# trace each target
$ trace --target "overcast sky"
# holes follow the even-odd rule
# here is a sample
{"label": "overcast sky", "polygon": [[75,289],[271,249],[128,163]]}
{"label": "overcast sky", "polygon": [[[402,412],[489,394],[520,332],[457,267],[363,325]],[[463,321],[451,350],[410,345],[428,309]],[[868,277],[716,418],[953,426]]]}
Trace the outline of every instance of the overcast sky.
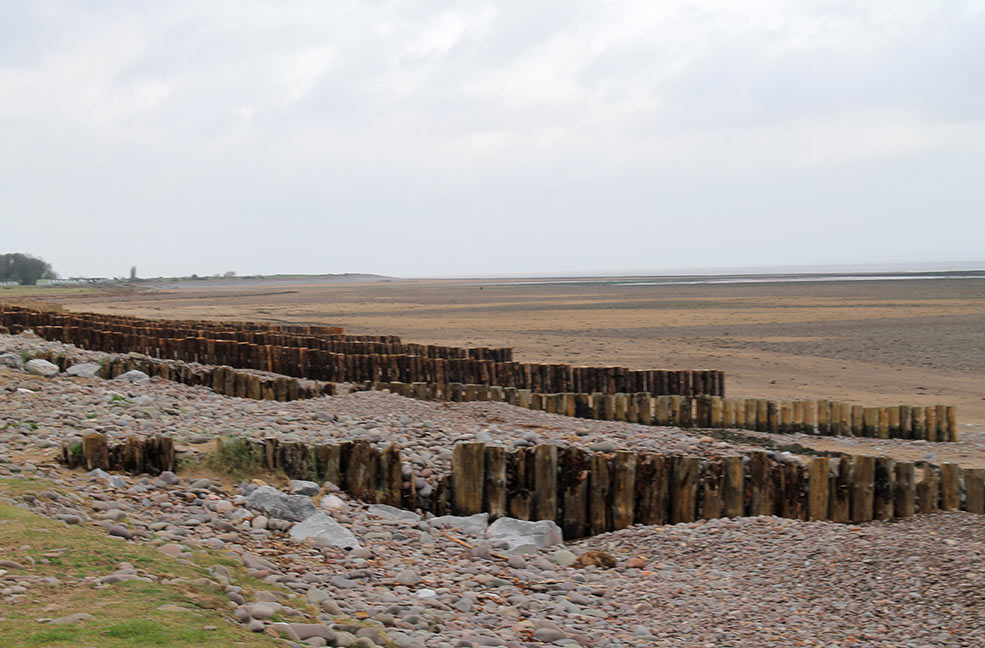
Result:
{"label": "overcast sky", "polygon": [[985,258],[985,0],[633,2],[575,0],[500,2],[269,1],[65,2],[0,0],[0,251],[42,255],[61,275],[124,276],[135,263],[140,275],[368,272],[404,276],[640,271],[701,267],[978,260]]}

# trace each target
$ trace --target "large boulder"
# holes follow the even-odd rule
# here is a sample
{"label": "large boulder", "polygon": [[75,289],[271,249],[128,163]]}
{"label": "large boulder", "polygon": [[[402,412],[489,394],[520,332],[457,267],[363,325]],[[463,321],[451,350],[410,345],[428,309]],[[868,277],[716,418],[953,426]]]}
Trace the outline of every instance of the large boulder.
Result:
{"label": "large boulder", "polygon": [[20,354],[15,352],[5,352],[0,355],[0,366],[5,366],[20,370],[23,369],[24,363]]}
{"label": "large boulder", "polygon": [[95,378],[98,374],[100,367],[97,363],[81,363],[70,366],[66,369],[65,374],[68,376],[72,376],[86,378]]}
{"label": "large boulder", "polygon": [[52,377],[58,374],[60,371],[57,365],[39,358],[29,360],[24,366],[25,371],[28,373],[45,377]]}
{"label": "large boulder", "polygon": [[119,375],[113,380],[124,382],[128,382],[134,384],[144,384],[150,382],[150,377],[142,371],[134,369]]}
{"label": "large boulder", "polygon": [[428,525],[432,528],[457,530],[470,535],[478,535],[486,531],[488,524],[488,513],[479,513],[471,516],[455,516],[449,515],[431,518],[427,521]]}
{"label": "large boulder", "polygon": [[263,511],[267,516],[293,521],[301,521],[317,513],[317,509],[310,497],[299,495],[287,495],[270,486],[261,486],[250,493],[244,502],[248,507]]}
{"label": "large boulder", "polygon": [[315,539],[316,543],[357,550],[360,546],[354,535],[347,529],[334,520],[331,516],[323,512],[318,512],[292,527],[289,532],[292,537],[299,540]]}
{"label": "large boulder", "polygon": [[527,521],[506,517],[498,519],[489,526],[485,533],[487,539],[495,543],[505,543],[509,551],[525,545],[532,545],[538,548],[543,548],[562,543],[563,539],[562,529],[551,520]]}

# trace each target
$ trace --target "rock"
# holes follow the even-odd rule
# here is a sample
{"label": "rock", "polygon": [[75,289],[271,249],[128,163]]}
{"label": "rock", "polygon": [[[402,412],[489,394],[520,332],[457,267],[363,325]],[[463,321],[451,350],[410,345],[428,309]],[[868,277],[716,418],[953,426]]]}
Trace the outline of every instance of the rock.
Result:
{"label": "rock", "polygon": [[96,468],[86,473],[88,476],[93,477],[101,479],[107,479],[111,476],[102,469]]}
{"label": "rock", "polygon": [[30,374],[46,377],[52,377],[56,375],[60,372],[59,368],[55,364],[39,358],[29,360],[24,366],[24,370]]}
{"label": "rock", "polygon": [[320,508],[330,511],[344,511],[347,507],[346,502],[337,496],[333,495],[327,495],[320,499]]}
{"label": "rock", "polygon": [[76,613],[50,620],[48,623],[55,625],[62,625],[76,623],[93,618],[93,615],[86,613]]}
{"label": "rock", "polygon": [[336,633],[325,625],[316,624],[288,623],[290,624],[274,624],[275,628],[282,626],[287,626],[299,640],[304,641],[313,637],[318,637],[324,639],[328,643],[334,645],[337,639]]}
{"label": "rock", "polygon": [[301,521],[317,513],[317,509],[309,497],[298,495],[287,495],[270,486],[261,486],[255,490],[246,498],[245,502],[248,507],[261,510],[270,516],[293,521]]}
{"label": "rock", "polygon": [[420,573],[412,569],[404,569],[396,575],[394,580],[398,583],[402,585],[410,586],[418,584],[421,580]]}
{"label": "rock", "polygon": [[262,603],[255,603],[249,606],[248,609],[250,616],[254,619],[266,619],[270,618],[275,614],[275,610],[273,606],[260,602]]}
{"label": "rock", "polygon": [[66,368],[65,375],[69,376],[87,378],[95,378],[100,370],[100,366],[95,363],[79,363]]}
{"label": "rock", "polygon": [[416,513],[387,505],[373,504],[368,507],[368,513],[382,518],[398,520],[421,521],[421,516]]}
{"label": "rock", "polygon": [[613,452],[617,450],[616,444],[609,440],[602,440],[590,446],[590,450],[597,452]]}
{"label": "rock", "polygon": [[1,354],[0,355],[0,365],[9,367],[20,370],[24,367],[23,359],[19,353],[11,352],[6,352]]}
{"label": "rock", "polygon": [[569,550],[559,550],[553,554],[552,559],[559,567],[567,567],[573,564],[577,560],[577,556]]}
{"label": "rock", "polygon": [[550,643],[565,638],[564,633],[556,629],[552,628],[543,627],[535,630],[533,634],[534,639],[541,642]]}
{"label": "rock", "polygon": [[471,535],[478,535],[487,530],[488,524],[488,513],[480,513],[470,516],[455,516],[449,515],[437,517],[428,520],[428,525],[432,528],[455,529]]}
{"label": "rock", "polygon": [[126,372],[116,377],[114,380],[122,382],[128,382],[134,384],[145,384],[150,382],[150,377],[145,373],[139,370],[134,369]]}
{"label": "rock", "polygon": [[485,530],[485,537],[491,541],[506,544],[507,548],[511,550],[524,545],[533,545],[540,549],[563,542],[563,535],[560,527],[552,521],[548,520],[535,521],[526,521],[505,517],[496,520]]}
{"label": "rock", "polygon": [[109,535],[120,537],[129,540],[133,538],[133,533],[124,527],[119,525],[113,525],[108,528]]}
{"label": "rock", "polygon": [[581,554],[575,562],[576,566],[580,567],[595,566],[605,568],[612,568],[616,566],[616,559],[610,554],[596,550],[589,550]]}
{"label": "rock", "polygon": [[321,487],[316,482],[301,480],[290,480],[290,491],[292,495],[312,496],[316,495],[321,491]]}
{"label": "rock", "polygon": [[300,540],[315,538],[319,543],[349,549],[355,549],[361,547],[353,534],[327,514],[323,512],[317,512],[291,528],[289,534],[294,538]]}

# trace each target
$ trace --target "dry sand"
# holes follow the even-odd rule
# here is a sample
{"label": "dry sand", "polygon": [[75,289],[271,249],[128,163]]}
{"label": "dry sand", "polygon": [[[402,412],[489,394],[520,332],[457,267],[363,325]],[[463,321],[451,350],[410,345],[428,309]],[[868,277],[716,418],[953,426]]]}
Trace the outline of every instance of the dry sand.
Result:
{"label": "dry sand", "polygon": [[677,285],[619,285],[619,279],[608,282],[543,283],[508,280],[410,280],[363,282],[239,281],[183,282],[129,294],[66,295],[58,299],[67,309],[168,318],[256,319],[265,321],[343,325],[349,333],[398,334],[407,341],[470,346],[513,346],[517,360],[655,368],[713,368],[725,370],[727,394],[738,397],[827,398],[868,405],[947,403],[958,406],[959,423],[985,425],[985,279]]}

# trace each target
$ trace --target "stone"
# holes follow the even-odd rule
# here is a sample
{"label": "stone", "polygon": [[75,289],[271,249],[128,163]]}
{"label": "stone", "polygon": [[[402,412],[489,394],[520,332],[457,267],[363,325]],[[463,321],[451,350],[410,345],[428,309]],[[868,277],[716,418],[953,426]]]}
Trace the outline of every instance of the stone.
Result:
{"label": "stone", "polygon": [[549,547],[563,542],[563,535],[560,527],[552,521],[548,520],[535,521],[527,521],[504,517],[496,520],[485,530],[485,536],[490,542],[504,544],[510,550],[529,544],[539,548]]}
{"label": "stone", "polygon": [[275,614],[275,610],[273,606],[267,604],[267,603],[260,602],[258,603],[254,603],[249,606],[249,614],[254,619],[266,619],[270,618]]}
{"label": "stone", "polygon": [[459,530],[464,533],[472,535],[478,535],[487,530],[488,524],[488,513],[480,513],[470,516],[455,516],[449,515],[432,518],[427,521],[430,528],[449,529]]}
{"label": "stone", "polygon": [[560,567],[567,567],[575,563],[577,557],[573,552],[566,550],[560,550],[555,552],[552,556],[553,561]]}
{"label": "stone", "polygon": [[533,636],[535,640],[547,643],[554,642],[559,640],[565,638],[564,633],[556,629],[552,628],[543,627],[535,630]]}
{"label": "stone", "polygon": [[55,625],[63,625],[76,623],[93,618],[93,615],[86,613],[76,613],[50,620],[48,623]]}
{"label": "stone", "polygon": [[373,504],[368,507],[368,513],[376,516],[382,518],[397,520],[420,521],[421,516],[414,512],[401,509],[392,506],[379,504]]}
{"label": "stone", "polygon": [[260,510],[273,517],[299,522],[317,513],[317,509],[309,497],[298,495],[287,495],[270,486],[261,486],[255,490],[246,498],[245,503],[248,507]]}
{"label": "stone", "polygon": [[290,491],[292,495],[312,496],[316,495],[321,491],[321,487],[316,482],[303,480],[290,480]]}
{"label": "stone", "polygon": [[395,576],[394,580],[400,584],[409,586],[418,584],[421,580],[421,576],[416,570],[410,569],[404,569]]}
{"label": "stone", "polygon": [[55,364],[39,358],[34,359],[30,360],[24,365],[24,370],[30,374],[46,377],[52,377],[61,372]]}
{"label": "stone", "polygon": [[329,494],[320,499],[320,508],[330,511],[344,511],[347,507],[346,502],[337,496]]}
{"label": "stone", "polygon": [[128,382],[134,384],[145,384],[150,382],[150,377],[145,373],[139,370],[134,369],[126,372],[116,377],[114,380],[122,382]]}
{"label": "stone", "polygon": [[67,376],[86,378],[96,378],[101,366],[95,363],[79,363],[71,366],[66,369],[65,374]]}
{"label": "stone", "polygon": [[597,442],[590,446],[590,450],[597,452],[613,452],[617,450],[616,444],[609,440],[603,440],[598,442]]}
{"label": "stone", "polygon": [[294,539],[303,540],[314,538],[320,544],[326,544],[347,549],[355,549],[360,547],[359,543],[353,534],[325,512],[317,512],[291,528],[289,533]]}
{"label": "stone", "polygon": [[10,367],[18,370],[23,369],[24,363],[20,354],[13,352],[6,352],[1,354],[0,355],[0,365]]}

